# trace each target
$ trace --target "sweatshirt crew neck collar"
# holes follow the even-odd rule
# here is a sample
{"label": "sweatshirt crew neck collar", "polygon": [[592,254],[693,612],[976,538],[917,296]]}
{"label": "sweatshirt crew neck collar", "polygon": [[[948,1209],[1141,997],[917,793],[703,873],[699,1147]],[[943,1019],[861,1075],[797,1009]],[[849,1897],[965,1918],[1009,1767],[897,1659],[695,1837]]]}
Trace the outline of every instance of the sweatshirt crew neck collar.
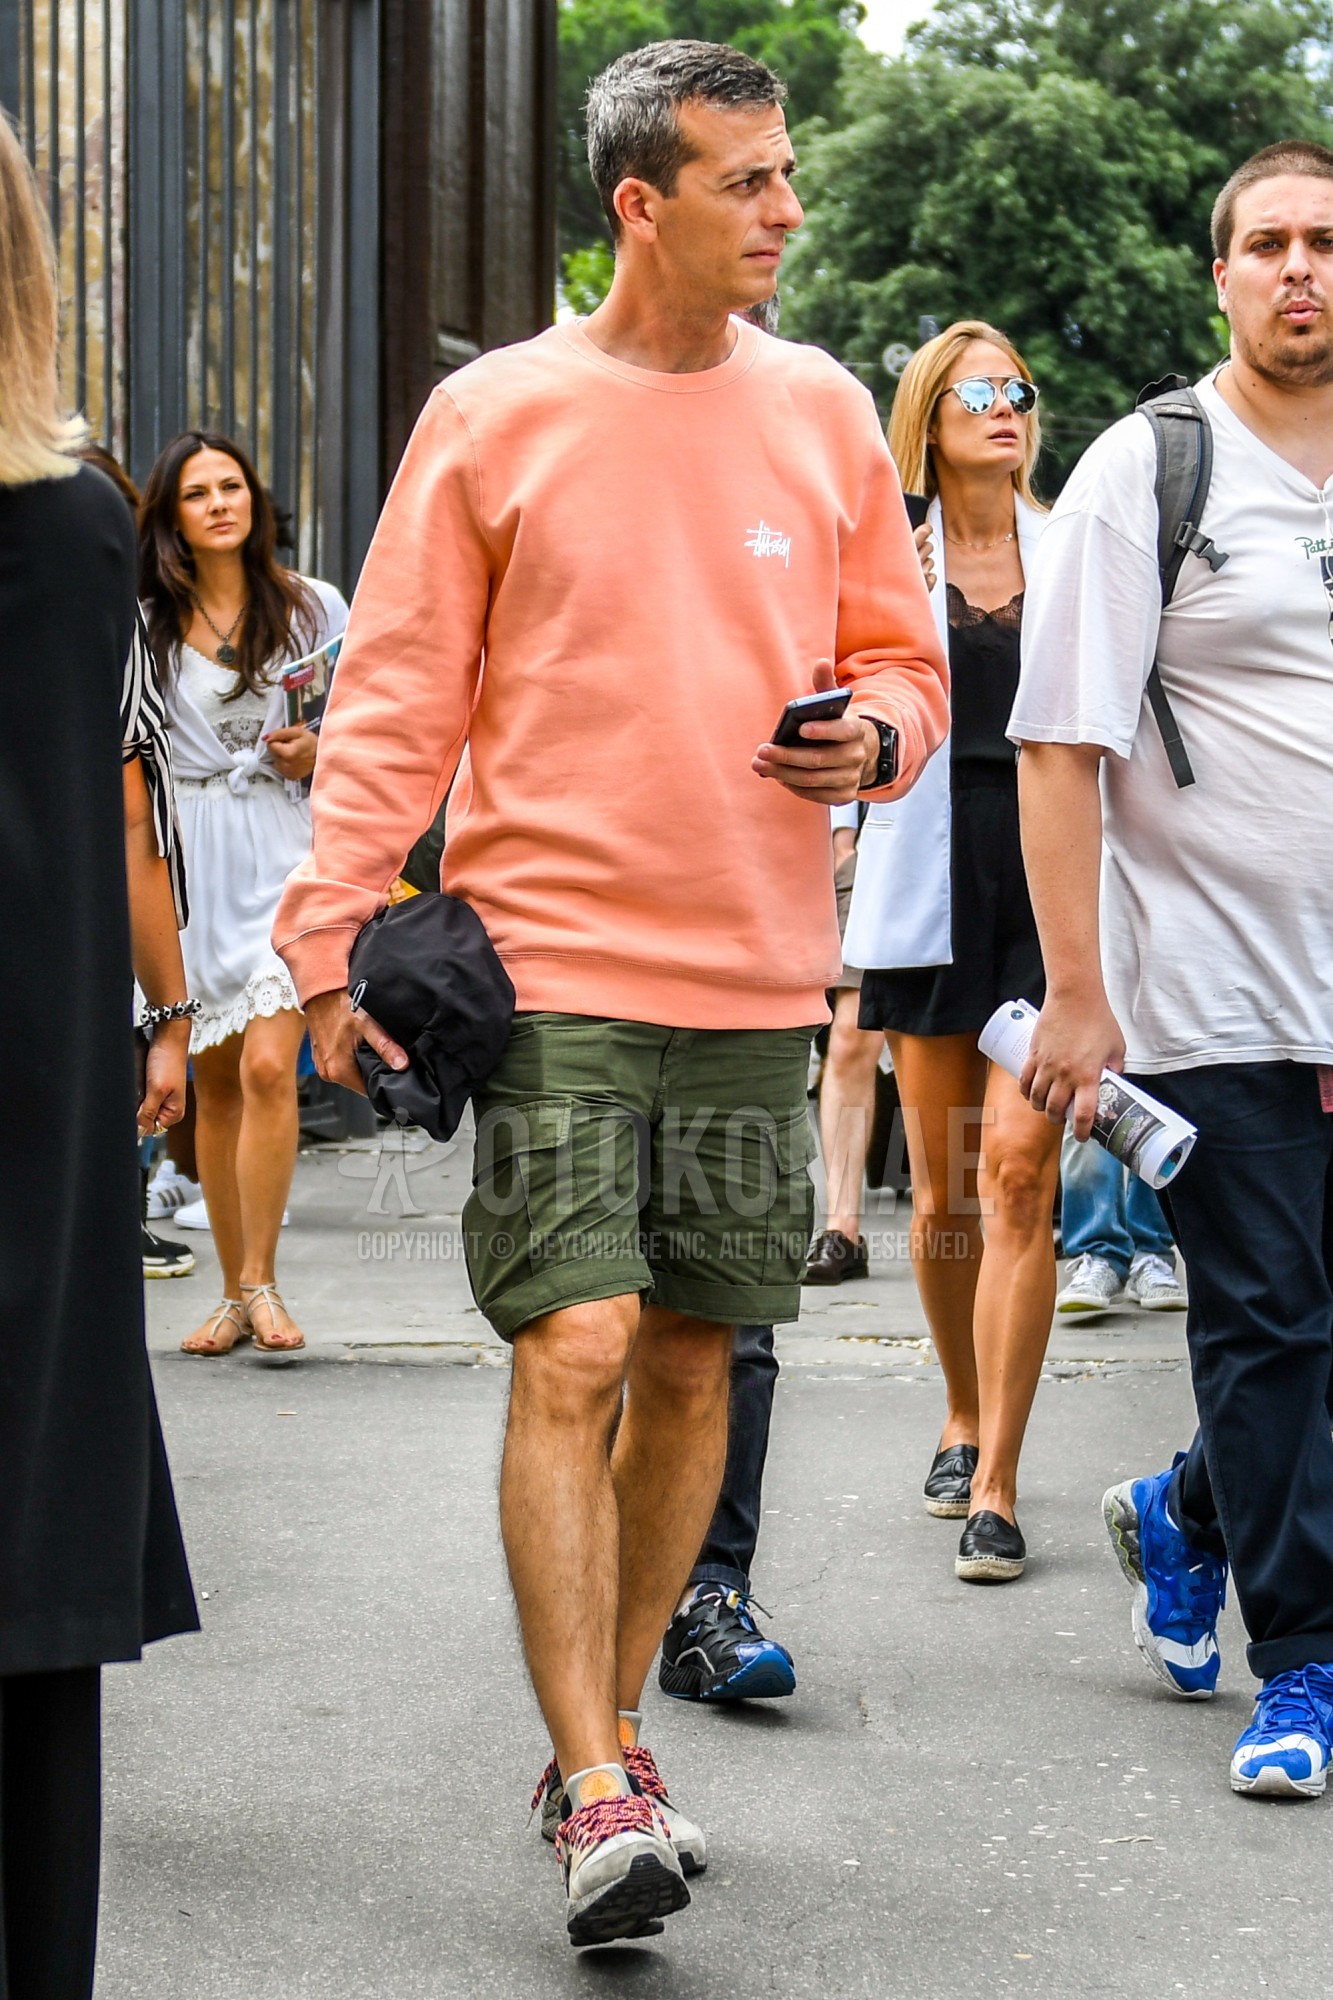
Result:
{"label": "sweatshirt crew neck collar", "polygon": [[584,360],[636,387],[673,395],[692,395],[705,394],[729,385],[747,373],[758,357],[761,337],[757,329],[747,321],[733,318],[736,337],[731,353],[721,364],[710,369],[677,373],[651,370],[626,362],[606,353],[589,339],[580,320],[560,323],[554,330]]}

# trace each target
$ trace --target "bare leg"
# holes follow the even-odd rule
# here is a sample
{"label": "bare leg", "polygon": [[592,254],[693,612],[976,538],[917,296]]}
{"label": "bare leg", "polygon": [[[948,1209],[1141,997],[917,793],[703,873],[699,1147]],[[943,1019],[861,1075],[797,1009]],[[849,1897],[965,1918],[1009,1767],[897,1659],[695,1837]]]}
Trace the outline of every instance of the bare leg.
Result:
{"label": "bare leg", "polygon": [[988,1065],[970,1035],[924,1037],[887,1034],[903,1109],[913,1191],[912,1261],[920,1298],[945,1378],[947,1407],[940,1445],[978,1444],[980,1425],[978,1379],[973,1337],[973,1311],[983,1243],[975,1168],[966,1162],[977,1153]]}
{"label": "bare leg", "polygon": [[1012,1078],[992,1066],[985,1095],[996,1116],[984,1129],[978,1182],[986,1217],[986,1239],[977,1282],[973,1324],[981,1407],[980,1456],[971,1491],[973,1513],[988,1509],[1014,1521],[1019,1455],[1050,1335],[1056,1288],[1052,1222],[1062,1131],[1029,1107]]}
{"label": "bare leg", "polygon": [[827,1228],[838,1231],[855,1243],[859,1235],[866,1158],[875,1100],[875,1077],[880,1048],[879,1031],[861,1030],[857,1024],[860,995],[855,989],[837,992],[819,1098],[820,1135],[827,1182]]}
{"label": "bare leg", "polygon": [[236,1159],[242,1119],[243,1101],[240,1073],[242,1037],[236,1035],[192,1057],[197,1107],[196,1132],[197,1162],[215,1248],[222,1272],[224,1294],[237,1297],[243,1259],[243,1239]]}
{"label": "bare leg", "polygon": [[620,1534],[617,1707],[638,1708],[649,1667],[706,1536],[725,1465],[732,1328],[651,1307],[644,1311],[630,1357],[625,1405],[612,1456],[612,1471],[619,1512]]}
{"label": "bare leg", "polygon": [[620,1760],[616,1692],[616,1657],[620,1534],[610,1455],[630,1349],[641,1311],[636,1294],[563,1309],[530,1322],[514,1340],[512,1384],[500,1484],[501,1530],[531,1678],[563,1772]]}
{"label": "bare leg", "polygon": [[284,1208],[290,1191],[298,1143],[296,1064],[304,1027],[303,1017],[294,1010],[285,1010],[269,1018],[256,1017],[246,1025],[240,1064],[243,1111],[236,1152],[236,1175],[244,1246],[240,1282],[248,1287],[274,1283],[276,1253]]}
{"label": "bare leg", "polygon": [[[241,1036],[235,1036],[193,1057],[195,1092],[197,1162],[216,1253],[221,1266],[223,1299],[239,1301],[243,1246],[239,1193],[236,1178],[236,1151],[241,1123],[243,1102],[240,1076]],[[208,1355],[225,1354],[246,1331],[244,1320],[234,1309],[225,1317],[206,1320],[182,1341],[183,1350]]]}

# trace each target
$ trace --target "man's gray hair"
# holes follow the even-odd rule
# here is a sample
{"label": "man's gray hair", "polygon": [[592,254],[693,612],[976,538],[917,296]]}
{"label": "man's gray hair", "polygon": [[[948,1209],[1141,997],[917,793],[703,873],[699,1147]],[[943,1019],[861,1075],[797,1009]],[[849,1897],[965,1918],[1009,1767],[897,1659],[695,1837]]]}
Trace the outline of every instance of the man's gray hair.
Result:
{"label": "man's gray hair", "polygon": [[779,106],[786,101],[786,86],[769,67],[727,45],[677,38],[654,43],[616,58],[590,85],[586,102],[587,149],[591,173],[614,237],[621,233],[613,199],[616,188],[627,178],[642,179],[668,198],[674,193],[679,170],[694,156],[676,115],[684,103],[702,103],[726,108]]}

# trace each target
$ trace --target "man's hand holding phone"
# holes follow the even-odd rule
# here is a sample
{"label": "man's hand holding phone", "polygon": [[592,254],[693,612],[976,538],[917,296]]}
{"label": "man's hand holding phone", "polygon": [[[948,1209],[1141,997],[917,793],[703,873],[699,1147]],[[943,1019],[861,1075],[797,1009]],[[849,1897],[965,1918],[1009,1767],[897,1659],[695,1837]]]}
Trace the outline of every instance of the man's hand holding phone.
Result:
{"label": "man's hand holding phone", "polygon": [[[862,788],[873,780],[880,756],[879,734],[873,723],[845,714],[831,719],[800,722],[797,742],[790,744],[772,741],[759,747],[751,766],[759,776],[776,780],[800,798],[825,807],[853,802]],[[832,663],[823,659],[816,664],[813,680],[815,694],[834,694],[838,690]]]}

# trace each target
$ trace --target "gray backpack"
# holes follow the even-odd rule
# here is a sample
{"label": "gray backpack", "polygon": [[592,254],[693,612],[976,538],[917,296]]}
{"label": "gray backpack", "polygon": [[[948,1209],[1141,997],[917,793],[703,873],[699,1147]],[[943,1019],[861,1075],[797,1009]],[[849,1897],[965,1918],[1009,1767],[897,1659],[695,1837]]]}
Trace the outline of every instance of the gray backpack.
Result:
{"label": "gray backpack", "polygon": [[[1213,461],[1213,443],[1210,421],[1195,391],[1182,376],[1170,376],[1146,386],[1135,403],[1152,426],[1156,450],[1155,494],[1159,511],[1158,561],[1163,609],[1170,602],[1186,554],[1194,554],[1217,572],[1229,559],[1228,553],[1217,549],[1199,527],[1207,501]],[[1196,781],[1156,660],[1145,686],[1176,785],[1183,789]]]}

